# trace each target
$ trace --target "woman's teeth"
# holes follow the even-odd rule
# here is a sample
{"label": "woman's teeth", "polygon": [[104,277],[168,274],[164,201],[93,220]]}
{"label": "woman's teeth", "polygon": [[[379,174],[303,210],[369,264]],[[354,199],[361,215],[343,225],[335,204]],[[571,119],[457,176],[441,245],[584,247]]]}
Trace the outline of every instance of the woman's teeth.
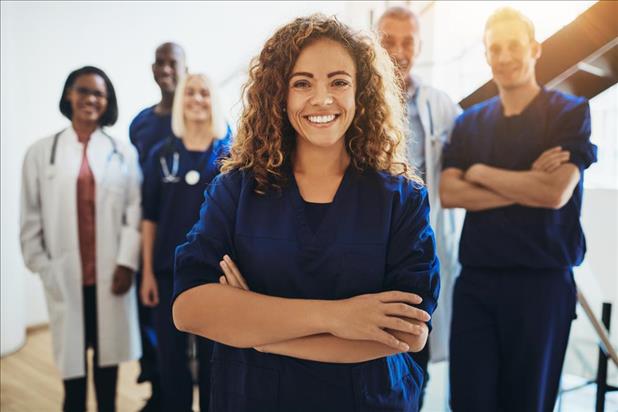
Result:
{"label": "woman's teeth", "polygon": [[337,117],[334,115],[322,115],[318,116],[307,116],[308,120],[313,123],[324,124],[324,123],[328,123],[334,120]]}

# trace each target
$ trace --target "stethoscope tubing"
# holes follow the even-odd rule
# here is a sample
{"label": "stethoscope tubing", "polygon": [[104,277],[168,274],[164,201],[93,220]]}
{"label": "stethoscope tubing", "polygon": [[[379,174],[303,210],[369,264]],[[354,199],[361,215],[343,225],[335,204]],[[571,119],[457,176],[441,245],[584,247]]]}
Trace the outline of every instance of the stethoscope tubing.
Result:
{"label": "stethoscope tubing", "polygon": [[[51,167],[55,165],[55,160],[57,149],[58,142],[60,135],[67,129],[65,129],[55,134],[53,140],[49,163]],[[124,163],[124,158],[123,154],[118,151],[117,145],[113,138],[104,132],[102,132],[109,140],[112,147],[112,151],[108,157],[108,162],[115,154],[120,159],[121,163]]]}

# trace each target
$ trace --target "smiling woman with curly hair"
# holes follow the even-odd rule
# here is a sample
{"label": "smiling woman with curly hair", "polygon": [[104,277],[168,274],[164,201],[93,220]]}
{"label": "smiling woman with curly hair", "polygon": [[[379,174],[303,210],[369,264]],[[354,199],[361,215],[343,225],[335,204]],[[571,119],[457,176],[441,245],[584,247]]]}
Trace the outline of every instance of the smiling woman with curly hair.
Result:
{"label": "smiling woman with curly hair", "polygon": [[422,373],[409,354],[424,348],[440,285],[426,190],[407,165],[403,151],[404,121],[403,105],[392,61],[372,37],[355,32],[335,19],[317,15],[297,19],[275,32],[251,65],[244,110],[230,158],[223,165],[224,173],[214,180],[206,192],[198,222],[176,252],[174,322],[179,329],[215,340],[212,372],[211,411],[417,411]]}
{"label": "smiling woman with curly hair", "polygon": [[289,78],[302,49],[319,39],[330,39],[345,46],[357,69],[356,88],[356,105],[359,109],[345,135],[346,148],[355,168],[359,170],[370,169],[405,175],[414,179],[418,179],[411,171],[405,160],[405,136],[405,120],[403,99],[392,62],[388,55],[376,42],[372,36],[355,33],[341,23],[316,16],[300,18],[276,32],[266,43],[260,55],[252,62],[249,73],[249,80],[244,89],[246,100],[231,158],[224,163],[223,170],[251,169],[257,182],[257,189],[261,192],[271,187],[281,187],[287,180],[281,169],[292,156],[295,148],[295,133],[291,123],[285,112]]}

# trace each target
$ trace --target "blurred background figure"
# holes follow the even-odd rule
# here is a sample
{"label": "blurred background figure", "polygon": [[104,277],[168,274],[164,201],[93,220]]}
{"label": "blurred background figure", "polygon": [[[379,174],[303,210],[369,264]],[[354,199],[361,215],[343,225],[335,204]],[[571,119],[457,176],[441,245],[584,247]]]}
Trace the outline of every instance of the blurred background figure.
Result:
{"label": "blurred background figure", "polygon": [[[129,136],[132,143],[138,151],[140,167],[143,167],[147,157],[153,147],[163,140],[172,136],[171,117],[174,94],[180,77],[185,75],[187,70],[186,63],[186,57],[184,49],[176,43],[166,42],[157,47],[155,54],[155,60],[151,66],[154,79],[160,89],[161,99],[157,104],[143,109],[133,120],[129,128]],[[156,350],[157,341],[152,324],[152,312],[139,299],[138,303],[143,355],[140,359],[140,373],[137,379],[138,383],[150,381],[152,390],[150,397],[142,409],[142,412],[155,412],[160,410],[160,387]],[[139,291],[142,277],[141,270],[137,274],[137,287],[135,291]]]}
{"label": "blurred background figure", "polygon": [[499,95],[469,108],[458,118],[451,143],[445,148],[440,197],[445,207],[462,207],[467,210],[460,246],[460,260],[463,268],[455,286],[450,354],[451,402],[454,411],[552,411],[556,399],[572,320],[575,316],[576,292],[572,268],[582,263],[586,249],[580,218],[583,189],[583,173],[596,159],[596,146],[590,143],[590,112],[587,99],[539,87],[534,67],[541,54],[541,45],[536,41],[533,23],[519,11],[503,7],[492,14],[485,25],[484,40],[487,62],[490,66]]}
{"label": "blurred background figure", "polygon": [[447,94],[422,82],[421,78],[412,73],[413,66],[421,50],[422,43],[418,17],[410,9],[402,7],[393,7],[386,10],[379,19],[377,25],[378,34],[382,45],[396,64],[404,91],[409,129],[406,139],[408,161],[426,182],[430,206],[430,221],[435,234],[437,251],[440,263],[440,295],[437,308],[432,317],[433,328],[427,344],[423,350],[412,355],[424,372],[425,377],[420,398],[420,408],[422,408],[425,389],[429,380],[428,363],[430,356],[433,362],[448,360],[448,346],[451,315],[453,286],[460,269],[457,257],[457,250],[462,218],[460,211],[456,209],[442,209],[439,197],[439,180],[442,167],[442,150],[445,144],[449,142],[456,116],[461,112],[459,106],[453,102]]}
{"label": "blurred background figure", "polygon": [[[193,382],[189,367],[188,346],[188,335],[175,329],[171,316],[171,301],[173,289],[174,254],[176,247],[184,242],[187,234],[198,218],[206,187],[219,172],[219,160],[228,154],[231,134],[223,117],[221,106],[212,82],[204,74],[190,74],[181,80],[176,90],[172,113],[172,128],[174,135],[170,134],[152,149],[144,165],[143,200],[143,275],[141,287],[141,299],[144,305],[152,308],[155,332],[157,337],[157,350],[162,396],[162,411],[190,411],[193,400]],[[210,358],[213,343],[201,337],[196,337],[200,407],[201,412],[208,411],[210,384]]]}
{"label": "blurred background figure", "polygon": [[142,166],[153,147],[162,140],[172,135],[171,122],[171,114],[175,91],[180,77],[185,75],[187,71],[185,51],[181,46],[175,43],[168,42],[162,44],[156,49],[154,62],[151,67],[154,79],[161,91],[161,99],[158,103],[143,110],[135,117],[131,123],[129,131],[130,140],[138,151],[140,162]]}
{"label": "blurred background figure", "polygon": [[29,148],[23,163],[21,207],[21,245],[25,264],[33,272],[39,273],[44,284],[52,334],[54,358],[62,376],[65,393],[63,411],[82,411],[86,409],[87,370],[86,349],[91,346],[94,351],[93,369],[97,403],[99,411],[114,411],[118,368],[118,363],[140,357],[140,344],[135,293],[131,291],[134,273],[138,266],[140,243],[140,174],[135,150],[107,135],[101,128],[115,123],[118,113],[115,91],[107,75],[98,68],[86,66],[72,72],[66,80],[60,100],[60,111],[72,122],[65,130],[38,141]]}

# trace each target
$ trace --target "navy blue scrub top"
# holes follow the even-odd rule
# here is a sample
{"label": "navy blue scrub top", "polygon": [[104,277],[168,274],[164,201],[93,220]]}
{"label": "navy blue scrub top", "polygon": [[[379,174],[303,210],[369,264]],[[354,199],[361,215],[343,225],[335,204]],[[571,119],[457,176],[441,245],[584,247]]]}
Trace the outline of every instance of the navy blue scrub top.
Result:
{"label": "navy blue scrub top", "polygon": [[153,147],[168,137],[173,135],[171,127],[171,114],[164,115],[160,115],[155,112],[155,106],[151,106],[141,111],[133,120],[130,125],[129,130],[130,141],[136,148],[138,152],[140,166],[143,168],[149,154]]}
{"label": "navy blue scrub top", "polygon": [[[219,160],[227,156],[231,142],[229,133],[223,140],[215,139],[207,151],[190,151],[186,149],[182,140],[172,136],[156,145],[151,151],[144,166],[143,173],[142,197],[143,219],[155,222],[157,226],[153,257],[153,270],[157,276],[172,276],[175,250],[177,246],[185,241],[187,234],[199,216],[199,210],[204,198],[204,192],[207,186],[219,172]],[[171,174],[173,167],[173,155],[176,151],[179,155],[178,182],[164,182],[164,173],[161,161],[163,157]],[[185,174],[191,170],[198,170],[200,174],[199,183],[190,186],[185,180]]]}
{"label": "navy blue scrub top", "polygon": [[467,211],[461,238],[459,255],[462,266],[488,268],[563,268],[576,266],[582,262],[586,249],[586,243],[579,219],[581,209],[583,189],[583,171],[596,161],[597,147],[590,142],[591,125],[589,105],[586,99],[543,88],[523,112],[515,116],[505,117],[498,96],[469,108],[457,119],[450,144],[444,148],[443,169],[456,168],[464,171],[477,162],[499,168],[520,171],[529,170],[536,159],[547,149],[558,146],[570,152],[570,162],[579,168],[581,176],[580,180],[567,204],[558,210],[517,205],[476,212]]}
{"label": "navy blue scrub top", "polygon": [[[363,294],[392,290],[412,292],[424,298],[419,307],[431,314],[435,309],[439,291],[439,265],[435,252],[434,234],[429,224],[429,207],[426,188],[402,178],[372,171],[358,172],[350,165],[333,200],[328,206],[315,232],[310,227],[305,205],[292,173],[288,171],[290,183],[279,193],[255,194],[253,176],[248,172],[233,171],[218,176],[207,189],[199,220],[187,236],[188,242],[177,248],[174,284],[174,297],[195,286],[217,282],[221,272],[218,261],[227,253],[238,265],[252,291],[276,297],[311,299],[342,299]],[[239,349],[215,343],[213,358],[213,403],[222,410],[340,410],[382,410],[415,411],[422,373],[408,352],[358,364],[336,364],[316,362],[258,352],[252,349]]]}

